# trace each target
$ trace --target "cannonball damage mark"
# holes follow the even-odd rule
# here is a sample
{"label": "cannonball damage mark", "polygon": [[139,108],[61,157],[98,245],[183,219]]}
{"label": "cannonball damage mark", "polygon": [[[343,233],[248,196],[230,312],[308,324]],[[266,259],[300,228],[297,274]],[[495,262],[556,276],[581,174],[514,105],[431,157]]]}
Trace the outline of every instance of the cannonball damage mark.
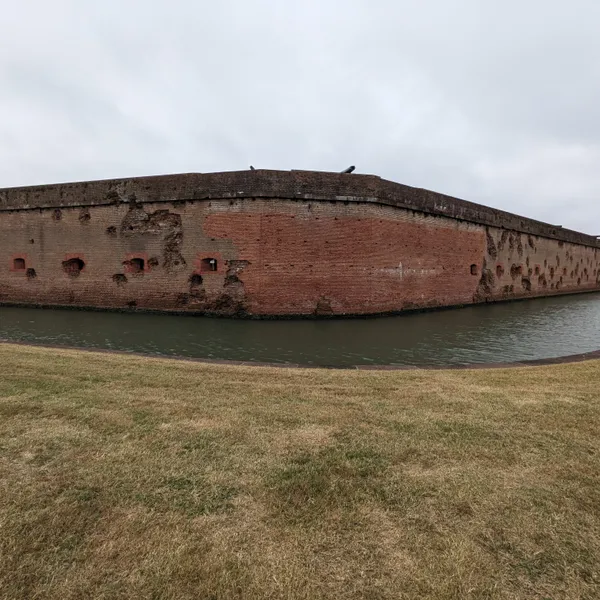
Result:
{"label": "cannonball damage mark", "polygon": [[492,298],[495,281],[494,276],[491,270],[487,268],[486,261],[484,260],[480,278],[476,292],[474,297],[475,301],[488,301]]}
{"label": "cannonball damage mark", "polygon": [[494,261],[497,257],[497,249],[492,236],[488,228],[486,226],[486,232],[487,250],[488,254]]}
{"label": "cannonball damage mark", "polygon": [[250,264],[248,260],[240,260],[232,259],[227,262],[228,268],[224,279],[223,292],[217,299],[215,309],[220,312],[226,311],[228,314],[241,316],[247,313],[247,304],[245,287],[243,282],[239,277],[247,266]]}
{"label": "cannonball damage mark", "polygon": [[193,274],[188,278],[189,288],[189,294],[187,294],[187,300],[186,305],[191,300],[195,302],[201,302],[206,300],[206,292],[203,286],[203,277],[199,274]]}
{"label": "cannonball damage mark", "polygon": [[68,274],[69,276],[74,278],[79,276],[85,266],[85,264],[83,260],[79,258],[72,258],[62,262],[64,272]]}
{"label": "cannonball damage mark", "polygon": [[511,277],[513,280],[517,279],[522,273],[522,269],[521,265],[512,264],[511,267],[510,271]]}
{"label": "cannonball damage mark", "polygon": [[158,236],[162,238],[163,246],[162,266],[169,272],[176,272],[185,269],[187,263],[181,252],[181,247],[183,240],[183,230],[181,216],[168,210],[158,210],[151,213],[146,212],[136,204],[132,203],[127,214],[121,223],[120,229],[121,235],[125,237],[144,236]]}
{"label": "cannonball damage mark", "polygon": [[316,305],[315,312],[315,316],[330,316],[334,314],[333,308],[332,308],[330,299],[322,295],[319,299]]}
{"label": "cannonball damage mark", "polygon": [[112,275],[112,278],[113,282],[117,284],[117,286],[121,286],[127,283],[128,281],[126,275],[119,273]]}

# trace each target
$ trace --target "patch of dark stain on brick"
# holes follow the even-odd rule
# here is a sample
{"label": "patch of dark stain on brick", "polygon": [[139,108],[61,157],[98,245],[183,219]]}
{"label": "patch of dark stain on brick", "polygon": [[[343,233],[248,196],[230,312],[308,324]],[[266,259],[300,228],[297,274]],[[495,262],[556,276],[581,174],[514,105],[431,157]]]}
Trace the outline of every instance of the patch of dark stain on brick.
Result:
{"label": "patch of dark stain on brick", "polygon": [[504,273],[504,269],[502,265],[497,265],[496,270],[496,274],[497,278],[501,278]]}
{"label": "patch of dark stain on brick", "polygon": [[34,244],[35,242],[35,241],[32,237],[29,241],[30,244]]}
{"label": "patch of dark stain on brick", "polygon": [[326,316],[333,315],[333,311],[330,299],[322,295],[318,300],[316,305],[314,314],[317,316]]}
{"label": "patch of dark stain on brick", "polygon": [[114,236],[117,234],[117,230],[115,226],[110,226],[106,228],[106,234],[109,235]]}
{"label": "patch of dark stain on brick", "polygon": [[541,274],[538,278],[538,283],[544,288],[548,287],[547,286],[547,282],[545,274]]}
{"label": "patch of dark stain on brick", "polygon": [[519,233],[517,237],[517,252],[520,258],[521,257],[523,256],[523,250],[522,237],[520,233]]}
{"label": "patch of dark stain on brick", "polygon": [[549,271],[550,275],[550,279],[553,280],[555,275],[555,271],[554,267],[550,267]]}
{"label": "patch of dark stain on brick", "polygon": [[74,292],[71,291],[69,294],[68,301],[70,303],[74,303],[75,301],[75,296]]}
{"label": "patch of dark stain on brick", "polygon": [[202,301],[206,299],[206,293],[203,287],[203,277],[199,274],[192,274],[189,278],[189,295],[196,302]]}
{"label": "patch of dark stain on brick", "polygon": [[26,271],[26,275],[27,279],[35,279],[37,276],[36,270],[32,268],[28,268]]}
{"label": "patch of dark stain on brick", "polygon": [[206,311],[231,316],[245,316],[247,313],[246,307],[244,303],[238,299],[226,293],[222,293],[212,302],[206,305]]}
{"label": "patch of dark stain on brick", "polygon": [[156,267],[159,265],[159,261],[158,257],[152,256],[148,261],[148,265],[151,267]]}
{"label": "patch of dark stain on brick", "polygon": [[52,216],[53,220],[58,221],[62,219],[62,213],[61,209],[58,209],[58,208],[53,211],[53,215]]}
{"label": "patch of dark stain on brick", "polygon": [[529,268],[530,263],[530,259],[528,256],[526,259],[526,264]]}
{"label": "patch of dark stain on brick", "polygon": [[198,287],[202,285],[203,281],[203,279],[201,275],[197,274],[192,274],[189,278],[190,289],[191,288]]}
{"label": "patch of dark stain on brick", "polygon": [[137,306],[137,301],[135,300],[130,300],[132,301],[129,301],[125,304],[130,308],[136,308]]}
{"label": "patch of dark stain on brick", "polygon": [[497,257],[497,249],[492,236],[490,233],[489,228],[486,227],[487,252],[490,257],[495,260]]}
{"label": "patch of dark stain on brick", "polygon": [[481,278],[480,278],[475,296],[475,300],[486,300],[490,299],[493,293],[494,282],[494,276],[491,270],[485,267],[485,261],[483,270],[482,268]]}
{"label": "patch of dark stain on brick", "polygon": [[111,190],[107,192],[106,196],[106,200],[107,200],[112,203],[119,203],[120,201],[120,197],[119,193],[115,190]]}
{"label": "patch of dark stain on brick", "polygon": [[126,275],[118,273],[119,274],[114,274],[112,277],[113,282],[115,282],[118,286],[122,286],[128,282]]}
{"label": "patch of dark stain on brick", "polygon": [[89,210],[84,208],[80,212],[79,217],[79,221],[82,223],[87,223],[90,221],[91,217]]}
{"label": "patch of dark stain on brick", "polygon": [[[534,249],[535,247],[535,243],[533,237],[530,235],[528,235],[528,244],[530,248]],[[560,245],[560,242],[559,243]]]}
{"label": "patch of dark stain on brick", "polygon": [[577,280],[577,284],[578,286],[581,285],[581,278],[578,278]]}
{"label": "patch of dark stain on brick", "polygon": [[527,291],[531,291],[531,282],[529,278],[527,277],[523,277],[521,281],[523,289]]}
{"label": "patch of dark stain on brick", "polygon": [[516,241],[516,237],[514,233],[512,232],[510,232],[508,240],[509,244],[509,250],[512,251],[515,249]]}
{"label": "patch of dark stain on brick", "polygon": [[522,268],[520,265],[512,264],[510,270],[511,278],[514,280],[522,274]]}
{"label": "patch of dark stain on brick", "polygon": [[504,248],[506,244],[506,242],[509,236],[509,232],[507,230],[503,230],[500,241],[498,243],[498,251],[502,251]]}
{"label": "patch of dark stain on brick", "polygon": [[177,306],[186,306],[190,303],[190,298],[189,294],[184,293],[180,293],[177,297],[176,302]]}

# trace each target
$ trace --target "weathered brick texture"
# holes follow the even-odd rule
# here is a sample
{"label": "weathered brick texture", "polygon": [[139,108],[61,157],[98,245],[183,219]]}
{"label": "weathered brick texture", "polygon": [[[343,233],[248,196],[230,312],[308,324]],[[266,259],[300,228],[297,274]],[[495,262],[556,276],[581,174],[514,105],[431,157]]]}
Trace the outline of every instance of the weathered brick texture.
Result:
{"label": "weathered brick texture", "polygon": [[376,177],[300,172],[257,171],[253,172],[202,175],[198,174],[0,190],[0,303],[15,303],[193,311],[233,315],[304,315],[369,314],[600,289],[598,244],[595,238],[426,191],[386,182]]}

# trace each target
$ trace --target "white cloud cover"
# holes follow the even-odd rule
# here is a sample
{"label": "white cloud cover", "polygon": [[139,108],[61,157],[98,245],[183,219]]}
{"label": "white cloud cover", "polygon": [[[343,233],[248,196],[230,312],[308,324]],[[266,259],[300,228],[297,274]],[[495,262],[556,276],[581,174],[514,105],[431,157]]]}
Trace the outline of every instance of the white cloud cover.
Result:
{"label": "white cloud cover", "polygon": [[0,63],[0,187],[175,172],[235,170],[248,168],[339,170],[356,163],[357,171],[439,191],[593,234],[600,234],[600,5],[597,0],[302,0],[223,0],[216,2],[181,0],[53,0],[2,1]]}

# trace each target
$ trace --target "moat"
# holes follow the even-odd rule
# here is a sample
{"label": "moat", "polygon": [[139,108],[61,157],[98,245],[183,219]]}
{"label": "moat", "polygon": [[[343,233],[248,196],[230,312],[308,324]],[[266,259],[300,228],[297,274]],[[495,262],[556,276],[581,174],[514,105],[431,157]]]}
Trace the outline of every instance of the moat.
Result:
{"label": "moat", "polygon": [[0,308],[0,340],[137,352],[155,355],[344,367],[356,365],[458,365],[472,363],[512,362],[555,357],[600,350],[600,294],[594,293],[501,304],[478,305],[461,309],[362,319],[257,321],[169,315],[99,312],[5,307]]}

